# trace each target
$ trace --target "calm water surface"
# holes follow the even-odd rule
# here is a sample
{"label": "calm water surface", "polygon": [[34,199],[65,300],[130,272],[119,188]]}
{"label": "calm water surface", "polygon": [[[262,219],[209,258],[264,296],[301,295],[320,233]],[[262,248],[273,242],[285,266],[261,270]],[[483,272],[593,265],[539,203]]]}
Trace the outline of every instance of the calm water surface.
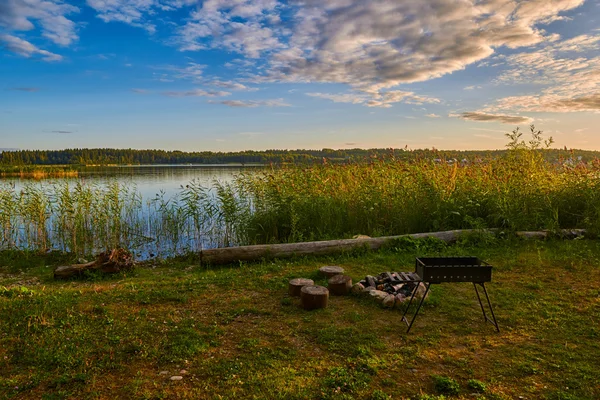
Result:
{"label": "calm water surface", "polygon": [[[24,186],[31,185],[50,189],[45,193],[53,193],[52,185],[68,182],[74,184],[82,180],[87,184],[103,186],[116,181],[140,194],[142,201],[130,211],[122,210],[122,217],[128,228],[116,228],[110,220],[97,221],[94,214],[85,217],[94,221],[90,226],[94,231],[84,234],[100,241],[83,249],[88,253],[92,251],[99,252],[106,243],[101,241],[110,237],[118,229],[117,239],[124,246],[134,250],[137,257],[142,259],[160,255],[169,256],[199,249],[236,245],[231,236],[232,232],[219,217],[209,217],[201,222],[199,227],[187,216],[180,215],[173,220],[173,210],[160,208],[161,201],[158,205],[151,200],[162,194],[161,198],[167,201],[180,193],[182,188],[193,180],[208,188],[212,188],[215,181],[225,183],[233,181],[235,176],[260,172],[263,167],[259,165],[154,165],[148,166],[114,167],[93,167],[80,172],[78,177],[49,178],[40,180],[17,178],[0,179],[0,186],[14,185],[17,197]],[[32,212],[28,211],[3,220],[0,247],[36,248],[40,236],[37,232],[45,232],[49,242],[43,245],[50,248],[70,250],[69,243],[65,238],[75,231],[68,227],[60,227],[61,219],[57,217],[56,203],[42,225],[36,223],[36,216],[41,215],[36,211]]]}
{"label": "calm water surface", "polygon": [[[171,196],[184,186],[194,179],[204,186],[211,187],[214,181],[229,182],[233,180],[236,175],[253,173],[262,170],[260,165],[234,165],[162,165],[140,166],[98,167],[89,167],[79,173],[79,177],[51,178],[43,179],[38,182],[43,185],[49,185],[59,182],[67,181],[75,183],[80,180],[92,183],[102,184],[116,180],[122,184],[135,187],[145,200],[153,197],[163,190],[167,197]],[[35,182],[31,179],[13,178],[0,179],[1,183],[12,183],[19,189],[28,183]]]}

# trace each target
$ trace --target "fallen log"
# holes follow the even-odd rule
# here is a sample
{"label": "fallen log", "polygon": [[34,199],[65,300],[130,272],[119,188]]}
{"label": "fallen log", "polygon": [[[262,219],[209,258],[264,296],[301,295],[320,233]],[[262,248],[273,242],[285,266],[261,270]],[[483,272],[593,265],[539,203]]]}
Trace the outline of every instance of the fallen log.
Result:
{"label": "fallen log", "polygon": [[54,271],[54,279],[66,279],[72,277],[81,275],[87,271],[100,271],[104,273],[116,273],[125,270],[133,269],[133,257],[130,252],[123,249],[113,249],[113,251],[100,253],[96,258],[96,260],[91,262],[57,267]]}
{"label": "fallen log", "polygon": [[[293,243],[243,246],[223,248],[207,249],[200,252],[201,264],[226,264],[241,261],[252,261],[273,258],[284,258],[307,255],[327,255],[351,251],[358,248],[366,248],[372,250],[376,250],[393,241],[403,238],[421,239],[430,237],[439,239],[447,243],[453,243],[462,235],[472,233],[497,233],[497,229],[481,230],[469,229],[465,230],[454,230],[438,232],[410,234],[372,238],[360,237],[356,239],[350,239]],[[526,238],[545,238],[550,234],[544,230],[539,232],[516,233],[520,236]],[[568,237],[575,237],[585,235],[585,230],[579,229],[566,229],[559,232]]]}

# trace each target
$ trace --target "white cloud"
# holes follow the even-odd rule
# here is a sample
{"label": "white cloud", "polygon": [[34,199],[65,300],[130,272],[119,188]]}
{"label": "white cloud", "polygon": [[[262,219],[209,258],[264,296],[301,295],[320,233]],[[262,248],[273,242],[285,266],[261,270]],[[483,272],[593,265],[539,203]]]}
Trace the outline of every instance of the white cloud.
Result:
{"label": "white cloud", "polygon": [[153,14],[155,8],[162,8],[158,0],[86,0],[88,6],[89,6],[98,12],[97,17],[106,22],[120,22],[145,29],[150,34],[155,33],[156,28],[154,24],[147,21],[146,14]]}
{"label": "white cloud", "polygon": [[433,113],[429,113],[431,114],[427,114],[424,116],[431,118],[439,118],[442,116],[438,115],[437,115]]}
{"label": "white cloud", "polygon": [[78,8],[57,0],[4,0],[0,2],[0,25],[10,31],[31,31],[36,29],[36,25],[31,21],[35,21],[41,28],[42,36],[61,46],[68,46],[78,39],[75,23],[67,18],[66,15],[79,12]]}
{"label": "white cloud", "polygon": [[7,50],[28,58],[38,55],[42,60],[50,62],[62,60],[62,56],[40,49],[31,43],[15,36],[7,35],[0,35],[0,42]]}
{"label": "white cloud", "polygon": [[254,108],[262,106],[271,107],[289,107],[291,104],[285,103],[283,99],[274,99],[270,100],[246,100],[248,101],[240,100],[235,100],[213,101],[209,101],[209,103],[214,104],[221,104],[226,105],[230,107],[245,108]]}
{"label": "white cloud", "polygon": [[[503,46],[513,48],[536,44],[546,39],[542,30],[536,25],[551,22],[560,12],[572,9],[582,4],[584,0],[534,0],[518,3],[511,0],[463,1],[448,0],[424,1],[402,0],[375,0],[371,1],[353,0],[305,0],[296,10],[295,21],[288,47],[271,56],[268,74],[261,79],[268,80],[304,82],[331,82],[348,84],[358,91],[381,97],[385,96],[382,91],[402,84],[430,80],[465,68],[494,54],[496,48]],[[383,106],[376,97],[373,104]]]}
{"label": "white cloud", "polygon": [[278,5],[277,0],[205,0],[197,11],[192,12],[190,20],[184,26],[180,28],[174,42],[182,51],[194,51],[209,48],[223,48],[243,54],[250,58],[258,58],[263,53],[286,47],[278,40],[277,29],[269,25],[277,21],[275,10]]}
{"label": "white cloud", "polygon": [[491,114],[480,112],[464,112],[458,115],[454,114],[449,115],[452,117],[457,117],[466,120],[484,122],[498,122],[508,124],[512,124],[529,123],[533,121],[533,119],[528,117],[520,116],[503,115],[495,114]]}

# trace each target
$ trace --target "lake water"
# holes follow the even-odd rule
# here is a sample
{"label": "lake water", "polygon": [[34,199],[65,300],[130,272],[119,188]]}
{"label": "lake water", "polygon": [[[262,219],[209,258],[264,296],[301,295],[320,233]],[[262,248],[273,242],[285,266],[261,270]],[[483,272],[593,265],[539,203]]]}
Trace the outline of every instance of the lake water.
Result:
{"label": "lake water", "polygon": [[[132,250],[138,258],[150,258],[154,256],[170,256],[200,249],[244,244],[236,240],[234,223],[216,207],[216,211],[210,211],[217,202],[211,189],[216,181],[223,183],[231,182],[239,174],[250,174],[262,171],[262,165],[154,165],[153,166],[93,167],[80,171],[79,176],[42,179],[6,178],[0,179],[0,248],[17,248],[42,250],[55,249],[85,254],[94,253],[110,248],[125,247]],[[186,202],[183,188],[192,181],[207,189],[207,201],[199,199]],[[76,183],[81,182],[90,189],[89,196],[75,197],[65,203],[60,187],[63,182],[69,182],[69,191],[75,195]],[[122,191],[117,202],[109,193],[116,181]]]}
{"label": "lake water", "polygon": [[[229,182],[233,180],[236,175],[255,172],[260,170],[262,166],[258,165],[241,165],[231,164],[229,165],[159,165],[137,166],[99,167],[89,167],[79,173],[79,177],[49,178],[39,180],[40,185],[48,185],[63,181],[75,182],[80,181],[103,184],[117,180],[121,184],[137,188],[144,199],[152,198],[161,191],[164,191],[167,197],[173,195],[183,186],[194,180],[199,181],[203,186],[211,187],[214,181]],[[0,178],[0,183],[12,183],[18,189],[33,181],[31,178]]]}

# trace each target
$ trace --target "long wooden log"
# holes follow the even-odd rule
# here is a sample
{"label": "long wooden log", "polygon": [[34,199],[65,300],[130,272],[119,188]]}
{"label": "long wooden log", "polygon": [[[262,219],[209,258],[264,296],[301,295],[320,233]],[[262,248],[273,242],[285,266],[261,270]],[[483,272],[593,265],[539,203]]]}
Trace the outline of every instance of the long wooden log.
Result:
{"label": "long wooden log", "polygon": [[[455,242],[461,235],[478,232],[482,232],[482,230],[466,229],[468,230],[456,230],[437,232],[410,234],[372,238],[364,238],[294,243],[244,246],[224,248],[207,249],[200,252],[201,264],[226,264],[241,261],[253,261],[265,258],[284,258],[307,255],[327,255],[350,251],[359,248],[364,247],[375,251],[391,241],[407,237],[417,239],[432,237],[448,243]],[[529,238],[545,238],[549,233],[543,232],[528,232],[518,235]],[[582,236],[586,230],[576,229],[578,230],[562,230],[564,236]],[[483,230],[484,232],[495,233],[497,229]]]}

